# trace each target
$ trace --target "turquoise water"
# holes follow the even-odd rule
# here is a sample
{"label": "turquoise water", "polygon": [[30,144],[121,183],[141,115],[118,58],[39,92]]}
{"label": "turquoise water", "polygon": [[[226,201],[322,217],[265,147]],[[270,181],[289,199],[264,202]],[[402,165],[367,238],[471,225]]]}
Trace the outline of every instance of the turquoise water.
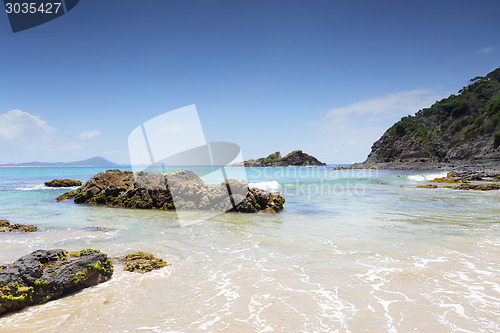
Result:
{"label": "turquoise water", "polygon": [[[35,224],[40,231],[33,234],[0,233],[0,263],[10,262],[36,249],[60,248],[74,250],[91,247],[115,256],[138,250],[151,252],[171,263],[165,269],[145,275],[123,272],[118,265],[113,280],[65,298],[0,318],[0,331],[75,331],[85,329],[104,332],[125,331],[185,332],[222,330],[252,332],[324,331],[375,332],[440,331],[494,332],[500,330],[500,193],[419,189],[427,180],[445,175],[442,171],[333,170],[325,167],[304,168],[248,168],[245,177],[254,186],[281,192],[286,199],[285,210],[279,214],[222,214],[200,223],[180,228],[175,212],[125,209],[77,205],[69,201],[56,203],[54,199],[67,190],[45,188],[42,182],[57,178],[70,178],[84,181],[103,169],[87,168],[0,168],[0,217],[15,223]],[[243,168],[227,168],[229,174],[241,179]],[[88,227],[103,227],[113,229],[105,233]],[[217,177],[208,175],[207,182],[218,183]]]}

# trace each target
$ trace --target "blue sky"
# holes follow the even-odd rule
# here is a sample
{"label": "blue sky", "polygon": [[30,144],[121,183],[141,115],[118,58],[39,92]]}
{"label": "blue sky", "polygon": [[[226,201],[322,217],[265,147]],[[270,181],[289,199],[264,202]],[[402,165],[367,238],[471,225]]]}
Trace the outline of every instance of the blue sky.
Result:
{"label": "blue sky", "polygon": [[119,163],[128,163],[127,138],[133,129],[149,119],[168,111],[196,103],[207,141],[228,141],[240,144],[244,158],[256,158],[280,150],[283,154],[299,148],[329,163],[347,163],[364,161],[372,143],[395,121],[457,91],[476,75],[483,75],[500,66],[500,27],[498,20],[500,0],[457,1],[418,1],[254,0],[250,1],[136,0],[83,0],[69,13],[44,25],[15,34],[11,33],[6,14],[0,12],[0,163],[33,161],[72,161],[99,155]]}

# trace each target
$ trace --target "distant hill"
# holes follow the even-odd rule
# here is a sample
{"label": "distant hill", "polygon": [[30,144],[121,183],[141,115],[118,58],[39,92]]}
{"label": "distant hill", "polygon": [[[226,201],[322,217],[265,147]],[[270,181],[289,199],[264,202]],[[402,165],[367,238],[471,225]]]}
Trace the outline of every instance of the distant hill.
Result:
{"label": "distant hill", "polygon": [[6,164],[0,165],[4,167],[6,166],[19,167],[111,167],[118,166],[118,164],[107,160],[102,157],[98,156],[99,157],[94,157],[89,159],[73,162],[57,162],[53,163],[45,162],[37,162],[39,161],[14,164]]}
{"label": "distant hill", "polygon": [[469,85],[460,90],[458,95],[454,94],[437,102],[429,108],[418,111],[414,116],[408,116],[403,118],[386,131],[380,139],[373,144],[371,152],[365,162],[353,165],[354,167],[401,168],[433,168],[445,166],[460,166],[466,164],[470,166],[482,166],[497,168],[500,164],[500,67],[485,76],[473,78]]}
{"label": "distant hill", "polygon": [[279,151],[272,154],[264,158],[260,158],[256,160],[252,159],[241,163],[229,166],[243,166],[243,163],[245,167],[272,167],[295,166],[325,166],[326,164],[321,162],[312,156],[302,152],[302,150],[296,150],[282,157]]}

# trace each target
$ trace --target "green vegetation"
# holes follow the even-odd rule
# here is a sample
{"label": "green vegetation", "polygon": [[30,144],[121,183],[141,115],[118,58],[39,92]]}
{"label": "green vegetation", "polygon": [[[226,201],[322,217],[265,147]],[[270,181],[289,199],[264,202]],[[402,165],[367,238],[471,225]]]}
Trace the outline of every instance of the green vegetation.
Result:
{"label": "green vegetation", "polygon": [[78,258],[87,253],[98,252],[100,252],[100,250],[95,250],[90,248],[82,250],[73,252],[67,252],[67,256]]}
{"label": "green vegetation", "polygon": [[109,275],[109,276],[113,274],[114,270],[111,259],[108,258],[103,264],[99,261],[95,262],[97,263],[92,264],[87,267],[88,269],[92,269],[104,275]]}
{"label": "green vegetation", "polygon": [[35,280],[34,285],[37,286],[45,286],[50,284],[50,282],[45,280]]}
{"label": "green vegetation", "polygon": [[490,147],[483,147],[487,150],[496,149],[500,146],[500,68],[497,69],[483,77],[479,76],[471,80],[469,85],[460,90],[458,95],[452,95],[437,102],[429,108],[418,111],[414,116],[405,116],[385,132],[384,137],[394,140],[410,140],[418,145],[416,149],[420,149],[424,156],[429,157],[435,153],[433,147],[438,146],[443,146],[443,141],[446,145],[444,151],[473,141],[479,137],[483,138],[492,143]]}

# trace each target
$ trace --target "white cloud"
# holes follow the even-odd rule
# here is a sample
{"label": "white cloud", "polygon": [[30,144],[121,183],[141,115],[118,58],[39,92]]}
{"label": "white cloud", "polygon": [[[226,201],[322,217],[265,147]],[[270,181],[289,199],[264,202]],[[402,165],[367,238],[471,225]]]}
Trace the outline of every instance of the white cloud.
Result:
{"label": "white cloud", "polygon": [[430,90],[422,89],[401,92],[357,102],[347,106],[332,108],[327,113],[328,118],[334,118],[356,115],[366,117],[389,117],[395,115],[404,115],[413,114],[424,107],[428,107],[433,104],[436,100],[442,98],[442,94],[438,94]]}
{"label": "white cloud", "polygon": [[322,155],[329,153],[327,160],[336,163],[349,163],[363,161],[369,152],[372,145],[385,131],[403,116],[414,114],[419,110],[425,107],[430,107],[433,103],[450,94],[440,93],[426,89],[409,90],[357,102],[346,106],[333,108],[327,111],[322,119],[309,122],[310,126],[317,127],[317,147],[323,147]]}
{"label": "white cloud", "polygon": [[493,47],[485,47],[487,48],[483,48],[476,51],[477,53],[482,54],[487,54],[492,52],[493,51]]}
{"label": "white cloud", "polygon": [[46,121],[44,121],[38,116],[30,115],[32,114],[19,110],[11,110],[4,114],[0,114],[0,140],[4,139],[9,141],[23,139],[28,137],[31,138],[49,135],[55,133],[57,129],[48,126]]}
{"label": "white cloud", "polygon": [[92,140],[100,136],[102,134],[97,130],[93,130],[91,131],[85,131],[80,134],[80,139],[85,140]]}

